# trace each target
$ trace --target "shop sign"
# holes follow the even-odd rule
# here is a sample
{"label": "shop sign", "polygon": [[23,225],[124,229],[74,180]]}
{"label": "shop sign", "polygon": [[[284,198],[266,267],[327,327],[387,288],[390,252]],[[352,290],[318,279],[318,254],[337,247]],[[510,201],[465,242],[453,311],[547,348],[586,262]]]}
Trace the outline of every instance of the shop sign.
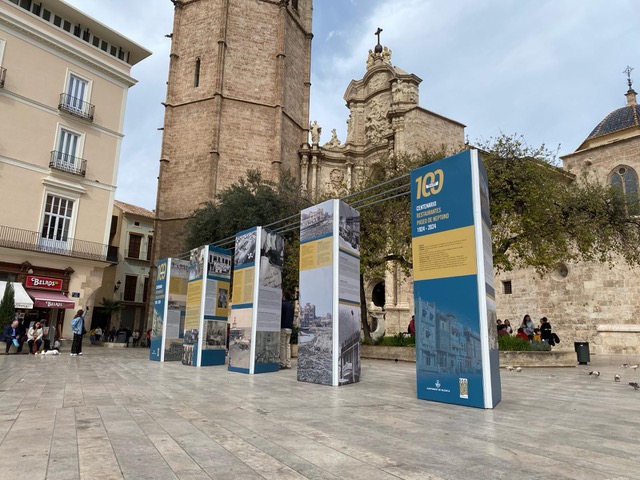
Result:
{"label": "shop sign", "polygon": [[38,276],[32,275],[27,275],[25,284],[26,288],[61,291],[62,290],[63,280],[55,278]]}

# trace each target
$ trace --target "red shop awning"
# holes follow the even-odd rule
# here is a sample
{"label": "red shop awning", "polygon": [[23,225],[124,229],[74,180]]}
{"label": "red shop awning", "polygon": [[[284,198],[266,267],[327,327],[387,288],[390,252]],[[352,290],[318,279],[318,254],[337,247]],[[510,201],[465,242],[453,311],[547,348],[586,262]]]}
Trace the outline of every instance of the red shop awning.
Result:
{"label": "red shop awning", "polygon": [[34,308],[50,308],[73,309],[75,308],[75,303],[69,299],[69,298],[58,292],[43,291],[27,289],[27,293],[34,299]]}

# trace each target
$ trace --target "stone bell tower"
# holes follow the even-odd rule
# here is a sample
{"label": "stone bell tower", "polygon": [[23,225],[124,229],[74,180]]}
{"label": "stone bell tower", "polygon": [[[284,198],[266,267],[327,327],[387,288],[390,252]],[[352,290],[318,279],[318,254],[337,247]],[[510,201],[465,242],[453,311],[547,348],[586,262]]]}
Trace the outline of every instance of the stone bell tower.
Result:
{"label": "stone bell tower", "polygon": [[299,173],[298,149],[308,139],[312,10],[312,0],[171,0],[175,7],[171,52],[157,198],[154,252],[155,260],[183,252],[182,231],[190,214],[204,202],[214,200],[217,194],[244,175],[248,169],[259,169],[267,179],[277,180],[282,172],[289,170],[297,177]]}

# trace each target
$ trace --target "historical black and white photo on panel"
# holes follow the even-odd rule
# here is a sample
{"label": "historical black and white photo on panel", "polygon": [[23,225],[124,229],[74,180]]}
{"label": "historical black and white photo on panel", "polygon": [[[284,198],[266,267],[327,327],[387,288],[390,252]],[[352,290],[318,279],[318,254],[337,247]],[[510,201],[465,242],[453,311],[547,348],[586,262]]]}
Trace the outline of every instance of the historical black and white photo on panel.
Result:
{"label": "historical black and white photo on panel", "polygon": [[234,263],[235,266],[241,265],[255,261],[255,259],[257,232],[255,229],[240,236],[236,236]]}

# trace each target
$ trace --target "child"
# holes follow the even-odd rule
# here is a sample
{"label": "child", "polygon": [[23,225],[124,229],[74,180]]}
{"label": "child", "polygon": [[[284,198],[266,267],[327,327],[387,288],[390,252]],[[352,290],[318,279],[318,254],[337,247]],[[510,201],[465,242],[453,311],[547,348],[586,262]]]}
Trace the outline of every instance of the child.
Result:
{"label": "child", "polygon": [[542,341],[540,331],[540,329],[535,327],[533,337],[533,341],[541,342]]}
{"label": "child", "polygon": [[516,336],[517,338],[521,338],[525,340],[529,340],[529,338],[527,334],[525,333],[523,328],[521,327],[519,327],[517,331],[517,335]]}

